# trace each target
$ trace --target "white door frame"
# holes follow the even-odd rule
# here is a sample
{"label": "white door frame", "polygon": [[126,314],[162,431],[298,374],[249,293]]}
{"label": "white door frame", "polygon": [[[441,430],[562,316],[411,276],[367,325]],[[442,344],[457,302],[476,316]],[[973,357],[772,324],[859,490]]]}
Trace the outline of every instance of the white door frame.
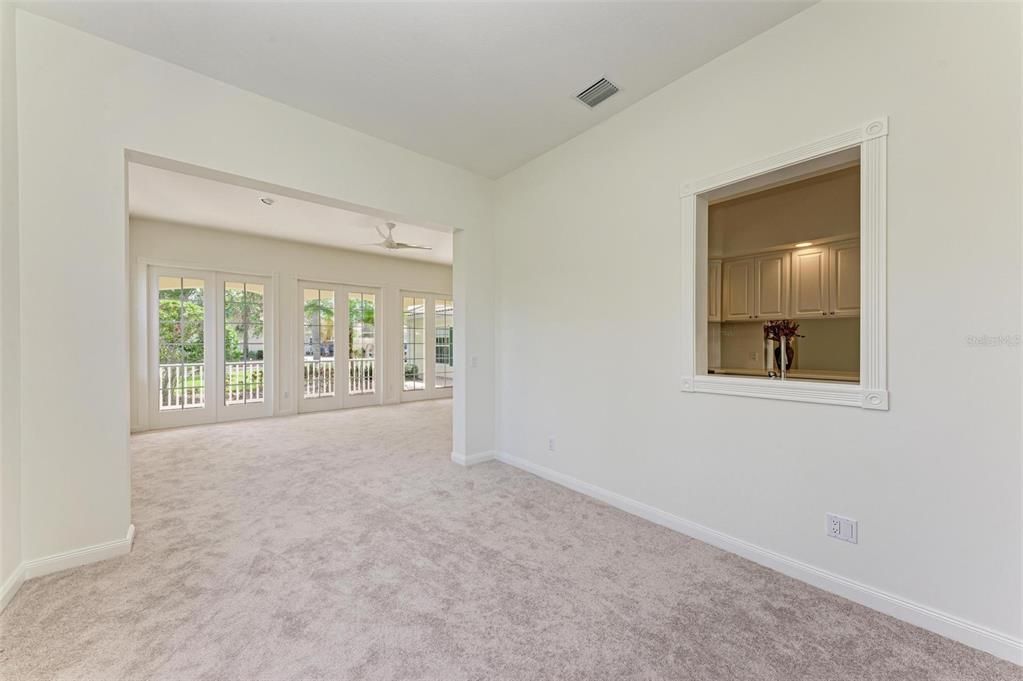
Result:
{"label": "white door frame", "polygon": [[[299,278],[297,289],[298,330],[298,354],[296,367],[298,379],[296,394],[298,398],[297,408],[299,413],[305,413],[347,408],[377,405],[382,403],[388,373],[382,360],[381,329],[382,311],[386,312],[386,305],[383,301],[382,288],[332,283]],[[304,313],[304,293],[305,289],[331,290],[334,294],[335,364],[335,378],[334,395],[305,398]],[[350,322],[348,311],[348,297],[350,293],[367,293],[375,296],[375,330],[377,346],[374,358],[374,392],[366,394],[349,395],[349,348],[348,333]]]}
{"label": "white door frame", "polygon": [[[272,416],[274,412],[275,379],[274,352],[274,336],[275,320],[273,303],[275,296],[272,277],[220,272],[215,273],[217,289],[216,295],[217,355],[217,421],[221,422]],[[263,305],[263,346],[264,350],[263,365],[264,369],[263,402],[231,405],[226,404],[226,388],[225,384],[226,360],[224,353],[224,342],[225,310],[224,305],[225,285],[228,281],[259,284],[264,286]]]}
{"label": "white door frame", "polygon": [[159,375],[160,365],[159,338],[159,278],[164,276],[197,279],[204,281],[203,305],[204,315],[203,327],[204,361],[204,406],[200,408],[161,410],[158,396],[148,395],[149,415],[148,427],[165,428],[211,423],[217,421],[217,400],[215,391],[217,334],[215,326],[215,315],[210,313],[210,304],[215,305],[216,276],[214,272],[184,268],[149,265],[146,272],[147,286],[146,296],[148,361],[146,369],[148,378],[147,391],[159,393],[160,387]]}
{"label": "white door frame", "polygon": [[[400,374],[400,400],[404,402],[451,397],[453,393],[453,387],[436,387],[436,360],[435,311],[437,299],[453,300],[453,295],[409,290],[399,290],[399,308],[397,316],[398,326],[401,342],[399,346]],[[406,391],[404,385],[404,307],[403,300],[406,297],[422,298],[424,302],[424,389]]]}

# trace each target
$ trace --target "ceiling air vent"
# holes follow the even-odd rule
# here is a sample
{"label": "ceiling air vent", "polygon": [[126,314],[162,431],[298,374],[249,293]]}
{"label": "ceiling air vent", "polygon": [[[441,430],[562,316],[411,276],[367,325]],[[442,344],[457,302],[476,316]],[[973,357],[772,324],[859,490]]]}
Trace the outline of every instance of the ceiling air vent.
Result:
{"label": "ceiling air vent", "polygon": [[603,77],[575,96],[581,101],[592,108],[596,106],[619,91],[619,88],[612,82]]}

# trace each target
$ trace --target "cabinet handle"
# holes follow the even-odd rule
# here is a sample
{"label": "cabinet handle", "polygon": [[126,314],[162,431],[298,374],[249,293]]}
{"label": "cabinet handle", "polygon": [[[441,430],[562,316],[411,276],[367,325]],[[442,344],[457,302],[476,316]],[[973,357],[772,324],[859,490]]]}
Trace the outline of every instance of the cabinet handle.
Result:
{"label": "cabinet handle", "polygon": [[827,316],[827,312],[825,310],[823,313],[822,311],[822,316]]}

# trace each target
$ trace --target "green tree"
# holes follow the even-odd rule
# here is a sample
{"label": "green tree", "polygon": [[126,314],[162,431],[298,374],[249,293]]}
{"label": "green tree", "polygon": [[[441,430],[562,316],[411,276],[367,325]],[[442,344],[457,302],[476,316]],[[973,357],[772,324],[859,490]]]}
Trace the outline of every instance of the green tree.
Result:
{"label": "green tree", "polygon": [[[161,290],[159,296],[160,364],[202,363],[205,357],[204,338],[204,308],[201,289],[179,289]],[[236,361],[241,358],[242,353],[240,336],[236,327],[228,325],[225,329],[225,361]]]}
{"label": "green tree", "polygon": [[354,333],[356,328],[362,328],[366,326],[373,326],[375,323],[375,304],[373,299],[361,297],[350,297],[348,306],[349,318],[348,330],[349,350],[350,356],[355,357],[357,352],[362,357],[366,352],[361,348],[356,348],[354,340]]}

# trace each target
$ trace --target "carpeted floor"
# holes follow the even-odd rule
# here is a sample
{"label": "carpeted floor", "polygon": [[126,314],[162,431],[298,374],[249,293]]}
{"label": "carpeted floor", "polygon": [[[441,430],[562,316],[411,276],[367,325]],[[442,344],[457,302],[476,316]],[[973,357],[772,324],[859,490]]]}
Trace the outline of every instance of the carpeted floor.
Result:
{"label": "carpeted floor", "polygon": [[466,469],[450,463],[450,402],[440,401],[157,432],[133,437],[135,549],[129,556],[28,582],[0,618],[0,679],[227,679],[636,680],[793,681],[1020,680],[1022,669],[848,602],[500,463]]}

